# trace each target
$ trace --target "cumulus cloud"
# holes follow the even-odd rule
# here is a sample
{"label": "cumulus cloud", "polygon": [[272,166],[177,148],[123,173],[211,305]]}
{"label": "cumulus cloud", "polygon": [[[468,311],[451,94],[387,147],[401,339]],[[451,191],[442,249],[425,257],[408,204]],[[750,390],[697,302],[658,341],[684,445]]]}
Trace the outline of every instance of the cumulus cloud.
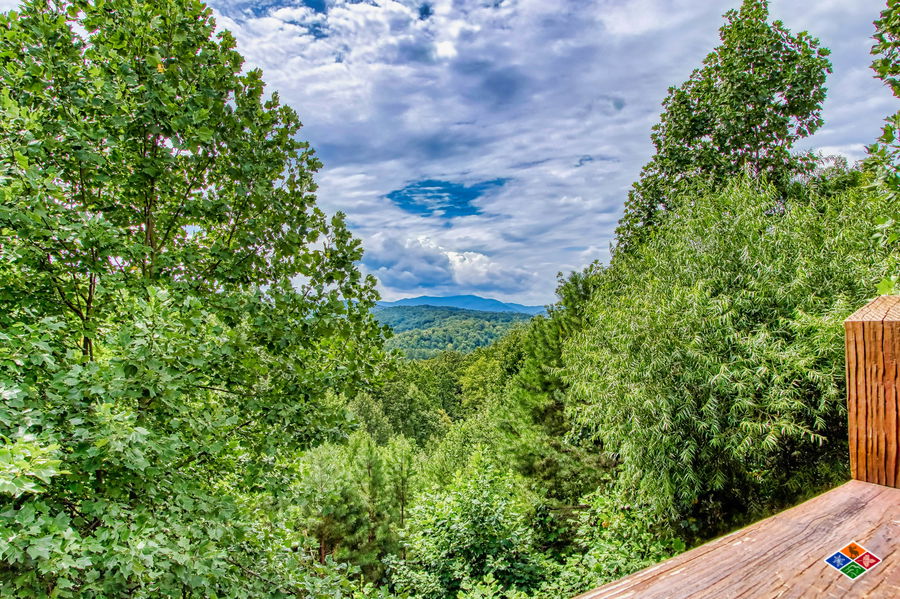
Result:
{"label": "cumulus cloud", "polygon": [[[233,31],[249,65],[263,68],[268,85],[299,111],[309,138],[327,167],[320,173],[319,201],[329,210],[343,210],[367,249],[366,267],[381,279],[381,288],[389,298],[428,292],[477,293],[529,304],[552,301],[556,272],[580,268],[595,259],[604,260],[630,184],[653,151],[648,136],[668,87],[681,83],[717,43],[722,13],[739,5],[738,0],[558,0],[304,0],[212,0],[219,26]],[[771,12],[793,31],[809,30],[833,50],[834,74],[829,78],[824,128],[802,146],[857,158],[861,148],[877,136],[883,117],[896,109],[890,95],[870,74],[871,23],[883,6],[883,0],[802,2],[771,0]],[[484,182],[502,182],[481,190]]]}
{"label": "cumulus cloud", "polygon": [[384,233],[377,233],[366,240],[367,251],[363,261],[363,267],[378,278],[383,293],[389,300],[404,295],[428,292],[435,293],[483,292],[509,294],[516,294],[528,289],[537,275],[526,269],[496,262],[486,255],[475,251],[458,252],[442,248],[433,240],[426,237],[412,238],[396,238]]}
{"label": "cumulus cloud", "polygon": [[536,276],[534,273],[522,268],[504,265],[493,261],[485,254],[470,252],[446,252],[453,269],[455,282],[462,288],[515,293],[525,290]]}
{"label": "cumulus cloud", "polygon": [[448,255],[427,238],[401,240],[379,233],[369,238],[364,263],[371,273],[378,277],[381,284],[389,288],[408,289],[431,288],[447,286],[453,284],[452,266]]}

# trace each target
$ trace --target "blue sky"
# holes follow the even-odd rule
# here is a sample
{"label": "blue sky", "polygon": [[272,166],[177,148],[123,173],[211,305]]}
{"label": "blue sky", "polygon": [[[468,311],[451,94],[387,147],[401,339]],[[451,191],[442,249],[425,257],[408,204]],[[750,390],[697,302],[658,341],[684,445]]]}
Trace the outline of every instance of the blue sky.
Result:
{"label": "blue sky", "polygon": [[[305,126],[302,135],[313,143],[326,167],[318,175],[320,204],[329,211],[343,210],[367,251],[363,267],[378,277],[384,298],[472,293],[535,305],[553,301],[557,272],[578,269],[598,258],[604,262],[628,189],[653,150],[648,136],[668,87],[682,82],[716,44],[722,13],[741,2],[733,0],[211,0],[220,27],[231,29],[249,66],[262,67],[267,85],[298,111]],[[898,106],[869,70],[872,22],[884,5],[884,0],[772,0],[771,13],[793,31],[808,30],[833,50],[834,73],[829,79],[824,128],[802,146],[859,159],[877,135],[883,118]],[[0,9],[16,3],[0,0]]]}

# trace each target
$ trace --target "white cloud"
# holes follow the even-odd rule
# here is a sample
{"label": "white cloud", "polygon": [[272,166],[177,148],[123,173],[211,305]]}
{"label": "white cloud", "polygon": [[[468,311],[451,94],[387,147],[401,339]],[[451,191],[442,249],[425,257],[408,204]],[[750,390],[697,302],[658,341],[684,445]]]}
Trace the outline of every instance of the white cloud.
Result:
{"label": "white cloud", "polygon": [[865,145],[861,144],[849,144],[841,146],[822,146],[816,148],[817,152],[826,157],[831,156],[840,156],[846,158],[851,164],[857,161],[863,160],[867,154]]}
{"label": "white cloud", "polygon": [[425,293],[483,292],[488,291],[505,296],[511,296],[520,293],[531,285],[536,274],[526,269],[499,263],[482,253],[472,251],[458,252],[445,249],[428,237],[395,237],[379,232],[365,240],[367,251],[363,266],[367,271],[379,278],[381,289],[386,298],[392,299]]}
{"label": "white cloud", "polygon": [[677,27],[690,17],[690,11],[686,10],[688,3],[682,0],[674,3],[662,0],[606,0],[601,3],[601,21],[610,33],[621,36],[638,35]]}
{"label": "white cloud", "polygon": [[441,58],[454,58],[458,54],[455,47],[454,42],[445,40],[435,43],[436,52],[437,56]]}
{"label": "white cloud", "polygon": [[493,261],[484,254],[470,251],[466,252],[446,252],[453,269],[454,281],[461,287],[467,289],[481,289],[511,293],[516,293],[527,287],[535,277],[535,273],[522,268],[506,266]]}
{"label": "white cloud", "polygon": [[453,281],[452,265],[448,255],[427,238],[409,239],[401,240],[378,232],[368,240],[368,249],[365,263],[371,273],[376,275],[384,286],[404,289],[417,288],[430,288],[451,285]]}

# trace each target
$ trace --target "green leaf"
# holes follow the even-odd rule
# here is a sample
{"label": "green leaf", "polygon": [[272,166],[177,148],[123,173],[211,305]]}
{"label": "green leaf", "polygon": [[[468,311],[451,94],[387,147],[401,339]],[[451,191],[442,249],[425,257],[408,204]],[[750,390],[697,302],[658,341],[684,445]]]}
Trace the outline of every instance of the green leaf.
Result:
{"label": "green leaf", "polygon": [[887,277],[881,280],[877,287],[876,291],[878,295],[895,295],[897,292],[897,285],[898,277],[896,276]]}

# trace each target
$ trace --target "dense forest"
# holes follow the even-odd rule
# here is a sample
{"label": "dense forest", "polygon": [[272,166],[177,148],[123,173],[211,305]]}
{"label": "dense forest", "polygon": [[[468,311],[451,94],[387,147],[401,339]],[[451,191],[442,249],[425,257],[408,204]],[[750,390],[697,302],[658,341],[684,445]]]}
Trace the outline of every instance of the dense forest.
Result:
{"label": "dense forest", "polygon": [[386,344],[387,349],[399,349],[406,358],[423,359],[432,358],[444,351],[456,351],[464,353],[489,345],[508,332],[518,323],[522,323],[530,319],[530,315],[513,312],[490,312],[457,308],[424,305],[410,306],[376,307],[375,316],[378,321],[391,329],[393,334]]}
{"label": "dense forest", "polygon": [[[792,145],[820,128],[829,53],[815,38],[770,21],[766,0],[747,0],[724,16],[719,44],[685,82],[671,88],[651,137],[656,152],[631,190],[611,261],[560,277],[555,305],[472,352],[445,351],[423,360],[404,360],[385,348],[389,330],[375,318],[376,282],[358,269],[363,250],[340,215],[329,216],[316,206],[314,174],[321,164],[300,135],[298,115],[265,90],[261,72],[245,69],[231,33],[217,33],[211,10],[196,0],[31,1],[0,18],[0,560],[2,597],[229,597],[533,599],[574,596],[787,506],[848,478],[841,320],[877,293],[890,293],[898,280],[900,113],[889,118],[862,165],[795,151]],[[876,22],[873,71],[900,97],[900,2],[891,0]]]}

